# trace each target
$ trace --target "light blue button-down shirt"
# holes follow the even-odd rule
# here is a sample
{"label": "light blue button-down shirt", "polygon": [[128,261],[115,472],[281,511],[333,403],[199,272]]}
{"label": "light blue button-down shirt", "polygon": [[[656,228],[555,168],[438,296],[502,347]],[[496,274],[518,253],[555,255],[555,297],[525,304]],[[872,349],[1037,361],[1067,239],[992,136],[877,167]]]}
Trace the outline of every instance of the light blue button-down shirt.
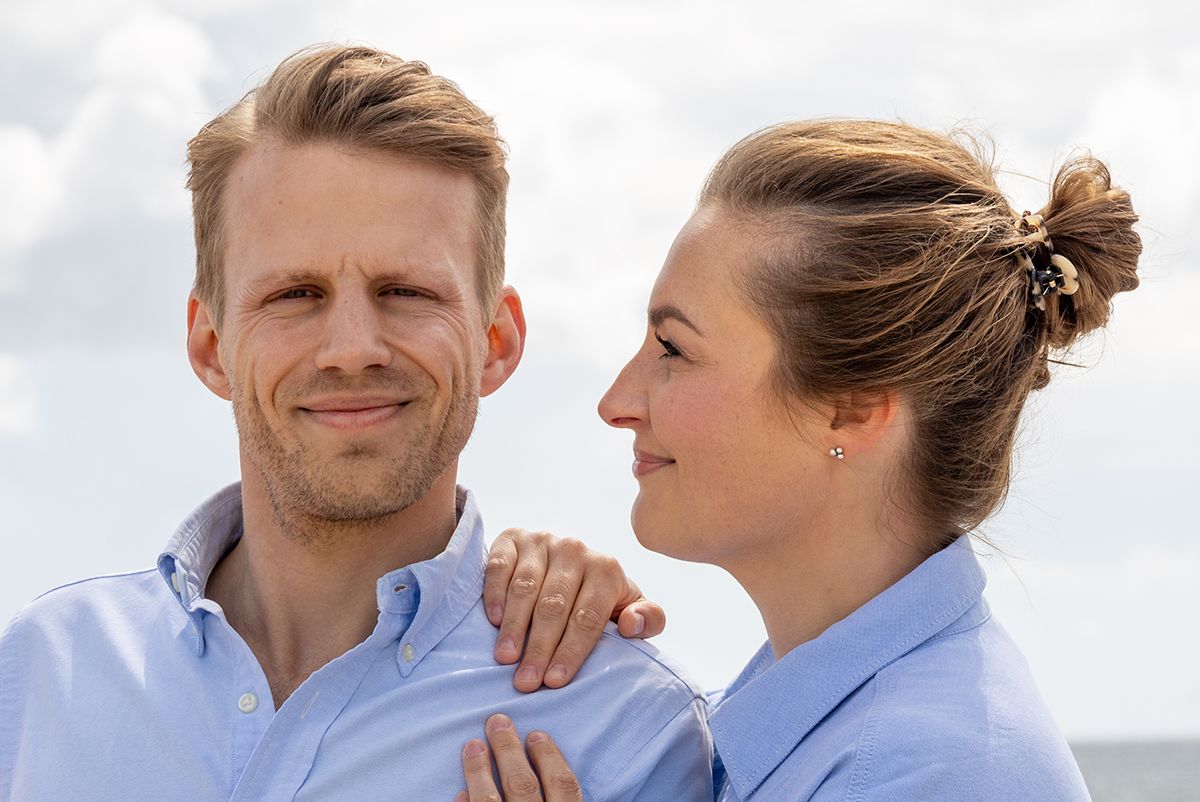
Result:
{"label": "light blue button-down shirt", "polygon": [[210,572],[242,530],[240,486],[234,484],[205,503],[178,529],[155,570],[85,580],[45,594],[19,614],[0,638],[0,800],[414,800],[449,800],[463,785],[459,755],[466,740],[482,736],[484,720],[495,711],[509,713],[522,733],[537,728],[550,731],[578,773],[587,800],[711,800],[711,750],[703,699],[652,647],[607,633],[576,679],[566,688],[523,695],[512,689],[512,669],[491,659],[495,632],[482,610],[481,596],[485,551],[483,525],[470,495],[460,489],[458,526],[443,554],[392,572],[377,580],[379,615],[374,631],[365,641],[312,674],[276,712],[266,678],[251,651],[203,590]]}
{"label": "light blue button-down shirt", "polygon": [[908,800],[1025,802],[1085,800],[1089,797],[1076,764],[1033,683],[1025,660],[999,624],[992,620],[982,594],[986,579],[965,536],[925,561],[910,574],[814,640],[799,646],[777,661],[767,643],[728,689],[715,696],[710,722],[717,753],[716,779],[719,800],[814,800],[876,802]]}

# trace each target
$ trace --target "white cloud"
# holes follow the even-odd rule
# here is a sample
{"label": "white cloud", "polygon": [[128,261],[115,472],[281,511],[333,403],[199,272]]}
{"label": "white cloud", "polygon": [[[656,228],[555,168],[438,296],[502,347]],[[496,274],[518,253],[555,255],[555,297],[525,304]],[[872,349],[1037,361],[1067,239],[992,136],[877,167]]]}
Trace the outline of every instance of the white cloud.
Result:
{"label": "white cloud", "polygon": [[106,33],[97,44],[93,56],[95,85],[77,109],[55,146],[56,154],[72,202],[63,212],[72,222],[98,214],[134,213],[153,218],[186,216],[190,210],[184,186],[183,145],[204,120],[208,104],[200,85],[213,69],[214,58],[204,33],[190,22],[156,12],[134,14]]}
{"label": "white cloud", "polygon": [[20,2],[7,4],[0,25],[0,31],[8,33],[28,47],[42,49],[58,48],[65,51],[84,46],[95,34],[111,25],[114,20],[145,4],[142,0],[104,0],[100,2],[81,2],[77,0],[41,0],[41,2]]}
{"label": "white cloud", "polygon": [[0,126],[0,248],[13,253],[62,232],[77,229],[87,222],[131,214],[151,219],[187,216],[190,207],[184,187],[183,144],[205,118],[208,104],[200,85],[214,72],[215,59],[203,30],[184,20],[148,9],[129,14],[97,34],[89,52],[74,55],[89,62],[82,99],[70,112],[61,129],[44,134],[27,125]]}
{"label": "white cloud", "polygon": [[1070,736],[1129,737],[1195,736],[1195,711],[1200,709],[1200,640],[1194,637],[1195,577],[1200,575],[1200,545],[1172,548],[1139,541],[1153,538],[1153,532],[1129,532],[1129,547],[1116,554],[1092,554],[1079,539],[1075,560],[1042,560],[1012,564],[990,562],[988,596],[998,617],[1021,644],[1042,689],[1062,727]]}
{"label": "white cloud", "polygon": [[[42,235],[48,214],[58,202],[61,194],[59,172],[48,144],[32,127],[21,125],[0,125],[0,253],[11,252],[31,245]],[[0,289],[17,278],[0,262]]]}
{"label": "white cloud", "polygon": [[12,356],[0,355],[0,436],[16,434],[31,434],[35,429],[37,418],[37,403],[36,392],[28,372],[20,360]]}

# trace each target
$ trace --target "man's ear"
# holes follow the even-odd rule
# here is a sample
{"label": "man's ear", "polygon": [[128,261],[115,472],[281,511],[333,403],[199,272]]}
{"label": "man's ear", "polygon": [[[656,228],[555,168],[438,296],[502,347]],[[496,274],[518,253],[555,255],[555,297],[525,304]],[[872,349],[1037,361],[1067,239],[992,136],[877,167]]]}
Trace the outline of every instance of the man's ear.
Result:
{"label": "man's ear", "polygon": [[230,387],[225,367],[221,359],[219,337],[207,306],[192,294],[188,299],[187,322],[188,333],[187,338],[188,356],[194,371],[201,381],[216,395],[226,400],[231,400]]}
{"label": "man's ear", "polygon": [[832,417],[830,421],[830,428],[837,431],[838,445],[844,447],[848,453],[852,448],[856,455],[868,451],[885,436],[899,420],[903,399],[896,390],[884,388],[875,390],[855,392],[832,403]]}
{"label": "man's ear", "polygon": [[515,370],[522,357],[526,332],[526,327],[521,300],[515,289],[506,285],[502,290],[487,331],[487,350],[481,378],[480,395],[487,396],[502,386]]}

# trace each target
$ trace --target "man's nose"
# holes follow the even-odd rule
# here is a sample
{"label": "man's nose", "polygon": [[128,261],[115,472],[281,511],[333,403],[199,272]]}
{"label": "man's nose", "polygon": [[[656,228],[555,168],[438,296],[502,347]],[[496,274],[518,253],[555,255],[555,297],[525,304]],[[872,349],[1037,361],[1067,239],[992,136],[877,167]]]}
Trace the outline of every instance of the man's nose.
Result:
{"label": "man's nose", "polygon": [[621,371],[599,402],[598,413],[607,424],[620,428],[630,428],[648,420],[647,398],[644,383],[639,381],[638,359],[636,355]]}
{"label": "man's nose", "polygon": [[321,369],[338,370],[352,375],[360,373],[371,367],[387,367],[390,363],[392,354],[388,344],[382,318],[371,299],[345,295],[336,299],[327,309],[323,337],[316,356],[316,366]]}

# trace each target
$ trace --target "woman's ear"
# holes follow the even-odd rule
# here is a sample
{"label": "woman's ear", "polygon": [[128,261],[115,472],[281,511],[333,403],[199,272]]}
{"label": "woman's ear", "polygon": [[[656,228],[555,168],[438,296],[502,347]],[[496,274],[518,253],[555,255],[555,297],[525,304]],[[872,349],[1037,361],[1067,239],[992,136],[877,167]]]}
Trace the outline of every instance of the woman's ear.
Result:
{"label": "woman's ear", "polygon": [[187,351],[193,370],[203,383],[216,395],[226,400],[231,400],[230,384],[220,352],[220,343],[219,336],[206,304],[192,294],[188,299],[187,322]]}
{"label": "woman's ear", "polygon": [[521,300],[515,289],[506,285],[502,290],[487,331],[488,346],[481,378],[480,395],[487,396],[502,386],[515,370],[522,356],[526,332],[526,327]]}
{"label": "woman's ear", "polygon": [[898,422],[903,402],[901,395],[893,389],[879,389],[853,393],[834,402],[830,428],[838,431],[839,447],[857,453],[868,451],[889,433]]}

